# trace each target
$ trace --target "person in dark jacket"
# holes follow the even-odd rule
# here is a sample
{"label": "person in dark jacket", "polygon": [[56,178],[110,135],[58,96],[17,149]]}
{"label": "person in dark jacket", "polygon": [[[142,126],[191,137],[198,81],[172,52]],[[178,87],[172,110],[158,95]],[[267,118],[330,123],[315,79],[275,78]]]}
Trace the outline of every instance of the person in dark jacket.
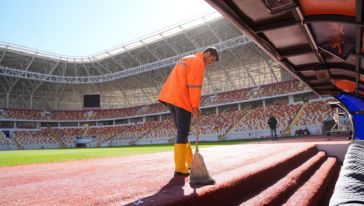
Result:
{"label": "person in dark jacket", "polygon": [[276,118],[272,115],[274,114],[270,114],[270,118],[268,119],[268,123],[271,133],[272,139],[272,141],[277,140],[278,140],[277,131],[276,132],[277,124],[278,123]]}

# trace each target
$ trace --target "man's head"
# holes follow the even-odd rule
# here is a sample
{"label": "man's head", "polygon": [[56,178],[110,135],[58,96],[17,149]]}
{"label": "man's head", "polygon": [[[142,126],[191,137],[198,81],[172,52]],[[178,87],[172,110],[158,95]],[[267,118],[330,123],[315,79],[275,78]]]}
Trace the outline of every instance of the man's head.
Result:
{"label": "man's head", "polygon": [[215,47],[210,47],[206,49],[203,52],[203,57],[205,65],[209,65],[215,63],[213,62],[219,61],[219,58],[217,50]]}

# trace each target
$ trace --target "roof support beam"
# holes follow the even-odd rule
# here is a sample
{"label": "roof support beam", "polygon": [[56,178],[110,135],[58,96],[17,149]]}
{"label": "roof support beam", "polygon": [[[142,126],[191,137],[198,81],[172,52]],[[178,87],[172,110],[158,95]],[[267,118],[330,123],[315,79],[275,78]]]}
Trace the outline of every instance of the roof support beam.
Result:
{"label": "roof support beam", "polygon": [[[226,68],[227,67],[222,67],[222,68],[224,72],[224,74],[226,78],[230,83],[230,86],[231,84],[233,90],[236,90],[237,88],[237,87],[233,81],[232,81],[230,76]],[[211,27],[210,22],[208,22],[207,25],[210,30],[213,34],[216,39],[220,42],[223,40],[218,36],[218,35],[215,30]],[[221,64],[221,63],[222,62],[218,63]]]}
{"label": "roof support beam", "polygon": [[[7,103],[7,107],[9,107],[9,97],[12,92],[12,91],[17,83],[18,83],[21,78],[17,78],[10,86],[6,95]],[[29,60],[25,68],[24,69],[25,72],[27,72],[34,60],[37,54],[36,52],[32,57],[30,61]]]}
{"label": "roof support beam", "polygon": [[[31,93],[31,98],[30,96],[31,100],[30,107],[33,108],[33,100],[34,94],[40,87],[44,82],[45,81],[40,81],[38,85],[33,89]],[[49,74],[52,74],[58,66],[60,62],[60,60],[58,60],[51,68]]]}
{"label": "roof support beam", "polygon": [[[192,54],[196,52],[195,50],[188,52],[171,57],[166,58],[158,61],[137,66],[137,67],[126,69],[109,74],[103,74],[105,75],[87,77],[81,76],[65,76],[53,75],[41,73],[34,72],[1,66],[0,67],[0,75],[25,79],[31,79],[37,81],[43,81],[55,83],[78,84],[91,84],[107,82],[128,77],[155,70],[167,67],[175,64],[175,62],[182,57]],[[216,47],[218,51],[223,51],[232,48],[238,47],[246,44],[250,42],[248,38],[244,36],[240,36],[227,40],[223,42],[219,42],[210,46]]]}
{"label": "roof support beam", "polygon": [[234,53],[230,50],[228,50],[228,52],[242,63],[242,67],[246,72],[248,76],[251,80],[254,85],[254,86],[258,86],[257,85],[248,68],[246,67],[245,62]]}
{"label": "roof support beam", "polygon": [[171,45],[170,44],[165,38],[164,41],[175,53],[176,56],[179,52]]}
{"label": "roof support beam", "polygon": [[[115,60],[114,56],[107,52],[106,52],[114,63],[118,65],[120,68],[125,69],[125,66],[121,65],[120,63]],[[100,64],[98,61],[96,62],[99,64]]]}
{"label": "roof support beam", "polygon": [[265,61],[267,65],[270,70],[271,74],[273,77],[275,81],[275,82],[279,82],[277,77],[273,70],[273,69],[270,62],[264,57],[265,56],[260,53],[262,52],[258,52],[255,48],[252,47],[254,46],[248,46],[253,52],[259,56]]}
{"label": "roof support beam", "polygon": [[[55,97],[54,107],[57,109],[59,108],[60,100],[61,100],[64,93],[65,88],[65,84],[62,84],[60,88],[57,91],[57,95]],[[67,70],[67,66],[68,62],[66,61],[64,66],[63,69],[62,75],[64,76],[66,74]]]}
{"label": "roof support beam", "polygon": [[[124,90],[122,89],[124,88],[122,88],[111,83],[110,85],[109,83],[110,87],[115,88],[115,89],[120,91],[122,94],[125,102],[130,105],[130,101],[129,101],[127,97],[126,99],[126,94]],[[101,64],[99,61],[95,61],[96,63],[97,64],[102,68],[109,73],[111,73],[110,69]],[[110,56],[114,62],[118,64],[119,65],[119,63],[117,63],[113,57],[113,56],[110,55]],[[98,70],[100,74],[102,73]]]}
{"label": "roof support beam", "polygon": [[4,49],[0,58],[0,65],[1,63],[4,58],[7,51],[7,47],[6,49]]}

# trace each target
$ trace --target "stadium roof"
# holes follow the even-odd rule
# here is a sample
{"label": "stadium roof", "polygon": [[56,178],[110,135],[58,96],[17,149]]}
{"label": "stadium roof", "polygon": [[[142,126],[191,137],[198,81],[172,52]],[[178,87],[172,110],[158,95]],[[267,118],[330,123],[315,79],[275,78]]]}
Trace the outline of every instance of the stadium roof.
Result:
{"label": "stadium roof", "polygon": [[[8,52],[13,54],[25,61],[25,69],[23,65],[18,68],[18,66],[0,65],[0,75],[45,82],[75,84],[92,84],[108,82],[159,69],[164,67],[173,65],[177,60],[183,56],[189,55],[208,46],[215,46],[220,51],[240,46],[250,42],[248,38],[241,35],[231,38],[221,37],[213,32],[211,27],[212,23],[222,19],[221,15],[216,11],[171,27],[159,32],[140,39],[136,41],[126,43],[92,56],[78,57],[64,56],[6,43],[0,43],[0,51],[2,51],[0,58],[0,64]],[[207,25],[215,36],[218,41],[208,39],[204,39],[202,43],[195,43],[195,39],[189,36],[188,32],[204,25]],[[168,40],[180,34],[184,34],[189,41],[193,42],[194,48],[180,50],[177,50],[171,46]],[[81,73],[77,71],[76,74],[55,74],[54,70],[56,70],[60,63],[81,65],[81,67],[86,68],[86,73]],[[116,65],[116,69],[102,74],[92,74],[93,70],[88,68],[88,65],[100,65],[106,61],[111,61]],[[172,50],[166,53],[176,54],[174,56],[166,55],[160,56],[154,53],[152,47],[161,42],[165,42]],[[36,68],[34,63],[39,60],[56,62],[54,67],[51,72],[42,72],[43,68]],[[125,64],[118,61],[121,56],[124,60],[128,59],[128,63]],[[137,63],[130,66],[130,59]],[[133,57],[136,52],[138,57]],[[100,66],[104,69],[106,67]],[[202,38],[208,38],[207,36]]]}
{"label": "stadium roof", "polygon": [[295,76],[307,83],[315,91],[321,95],[337,95],[341,93],[348,93],[364,99],[364,63],[362,59],[364,51],[363,42],[364,38],[362,30],[363,24],[363,2],[359,0],[336,1],[328,0],[319,1],[315,0],[287,0],[283,1],[275,0],[206,0],[246,35],[250,37],[256,44]]}

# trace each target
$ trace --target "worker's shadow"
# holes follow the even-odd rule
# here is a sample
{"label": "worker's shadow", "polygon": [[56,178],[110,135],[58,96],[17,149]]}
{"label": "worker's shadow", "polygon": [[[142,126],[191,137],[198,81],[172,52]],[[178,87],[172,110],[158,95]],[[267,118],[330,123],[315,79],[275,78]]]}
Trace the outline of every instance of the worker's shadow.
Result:
{"label": "worker's shadow", "polygon": [[170,179],[168,183],[161,188],[158,192],[150,196],[139,199],[131,203],[127,204],[128,205],[162,205],[168,204],[168,202],[173,202],[173,200],[184,199],[182,198],[186,195],[185,194],[183,187],[185,186],[187,177],[189,176],[175,176]]}

